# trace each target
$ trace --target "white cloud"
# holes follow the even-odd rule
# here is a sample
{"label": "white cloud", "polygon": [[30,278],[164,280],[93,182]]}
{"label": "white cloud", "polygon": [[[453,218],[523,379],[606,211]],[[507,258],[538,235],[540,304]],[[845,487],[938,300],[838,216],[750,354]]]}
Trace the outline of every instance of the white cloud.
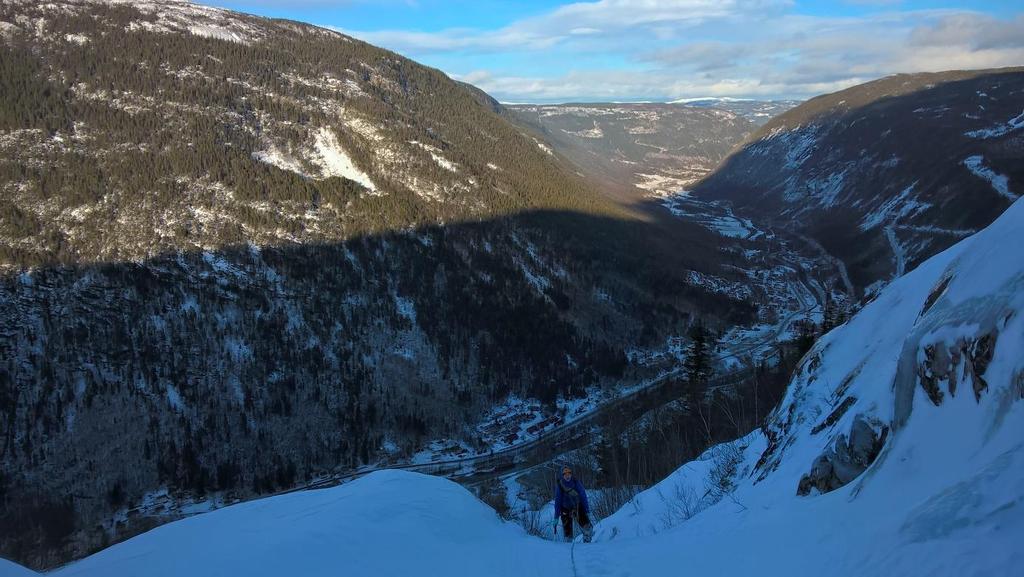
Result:
{"label": "white cloud", "polygon": [[370,31],[340,30],[346,33],[409,55],[427,54],[440,51],[478,50],[489,51],[510,49],[523,50],[543,50],[580,36],[590,36],[600,33],[611,39],[633,33],[652,33],[663,35],[667,29],[674,35],[680,30],[715,21],[775,12],[791,5],[791,0],[603,0],[595,2],[581,2],[565,5],[543,15],[520,20],[497,30],[481,30],[454,28],[432,33],[425,33],[396,30]]}
{"label": "white cloud", "polygon": [[485,71],[477,71],[458,78],[475,85],[507,102],[549,102],[575,100],[617,101],[637,99],[637,94],[650,95],[657,99],[669,100],[693,95],[710,96],[741,96],[771,98],[796,88],[801,94],[815,94],[843,89],[866,80],[861,78],[830,82],[811,82],[799,84],[767,83],[752,78],[710,78],[680,79],[668,73],[617,71],[589,71],[573,72],[556,78],[497,76]]}
{"label": "white cloud", "polygon": [[[613,100],[675,98],[692,96],[807,97],[895,73],[1024,65],[1024,14],[1005,20],[977,12],[942,10],[899,10],[898,3],[887,0],[858,0],[858,4],[887,5],[884,9],[856,17],[824,17],[797,14],[790,0],[602,0],[574,3],[492,30],[454,29],[433,33],[394,31],[348,33],[417,58],[443,57],[443,67],[459,79],[473,83],[500,99],[510,101],[542,101],[590,99]],[[488,54],[502,54],[500,68],[493,68]]]}
{"label": "white cloud", "polygon": [[972,13],[952,14],[930,25],[918,27],[911,34],[911,44],[915,46],[954,46],[974,51],[1004,48],[1024,48],[1024,14],[1006,22],[986,15]]}

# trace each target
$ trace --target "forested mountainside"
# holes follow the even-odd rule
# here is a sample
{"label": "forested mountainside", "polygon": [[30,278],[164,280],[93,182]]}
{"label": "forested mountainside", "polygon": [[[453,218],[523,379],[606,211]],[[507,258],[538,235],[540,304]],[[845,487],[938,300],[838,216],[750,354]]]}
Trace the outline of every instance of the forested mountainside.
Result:
{"label": "forested mountainside", "polygon": [[4,220],[2,263],[19,265],[145,258],[166,250],[215,247],[227,244],[330,241],[417,225],[485,218],[532,208],[571,209],[592,213],[614,212],[614,208],[586,191],[577,178],[560,170],[538,143],[478,104],[473,94],[439,72],[329,30],[235,14],[182,3],[7,3],[2,8],[4,46],[2,139],[4,196],[0,210]]}
{"label": "forested mountainside", "polygon": [[719,109],[686,106],[675,104],[564,104],[560,105],[504,105],[514,120],[539,132],[554,150],[568,158],[593,180],[608,188],[619,198],[635,200],[651,193],[662,196],[677,193],[710,172],[741,142],[753,132],[755,126],[737,114]]}
{"label": "forested mountainside", "polygon": [[657,368],[629,364],[625,347],[659,347],[701,318],[711,330],[755,319],[757,286],[742,291],[744,254],[719,255],[718,236],[696,223],[656,228],[588,189],[535,135],[500,118],[483,95],[414,62],[325,29],[176,2],[70,2],[4,2],[0,13],[0,415],[0,555],[40,567],[51,566],[168,519],[129,513],[160,495],[237,499],[292,488],[313,476],[411,454],[422,441],[448,435],[474,439],[465,429],[509,393],[548,402],[593,388],[634,384]]}
{"label": "forested mountainside", "polygon": [[731,202],[738,213],[772,220],[779,226],[800,230],[846,264],[854,284],[861,289],[902,274],[931,256],[990,223],[1024,192],[1024,68],[896,75],[810,100],[764,125],[747,143],[693,190],[698,198]]}

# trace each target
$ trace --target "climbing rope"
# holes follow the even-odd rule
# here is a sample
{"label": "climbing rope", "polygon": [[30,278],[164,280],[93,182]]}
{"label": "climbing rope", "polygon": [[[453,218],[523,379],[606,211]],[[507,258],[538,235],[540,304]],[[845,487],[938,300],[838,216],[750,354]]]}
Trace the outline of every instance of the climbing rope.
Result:
{"label": "climbing rope", "polygon": [[[574,552],[575,546],[577,542],[577,536],[575,530],[574,532],[570,549],[571,559],[571,564],[573,572],[573,577],[579,577],[578,574],[576,565]],[[579,523],[577,511],[575,508],[573,511],[573,521],[577,526],[578,524],[581,534],[583,530],[583,526]]]}

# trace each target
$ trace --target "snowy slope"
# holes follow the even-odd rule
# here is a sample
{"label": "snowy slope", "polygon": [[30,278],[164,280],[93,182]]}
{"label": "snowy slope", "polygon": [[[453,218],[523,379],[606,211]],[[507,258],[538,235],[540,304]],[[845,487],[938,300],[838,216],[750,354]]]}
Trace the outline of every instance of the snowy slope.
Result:
{"label": "snowy slope", "polygon": [[[1024,534],[1024,318],[1024,258],[1015,243],[1024,227],[1024,204],[1017,202],[989,228],[949,249],[891,285],[850,322],[829,334],[808,354],[766,429],[739,441],[715,448],[600,524],[600,537],[624,541],[639,552],[654,544],[637,545],[628,538],[663,530],[658,538],[677,542],[688,551],[723,551],[724,542],[742,543],[742,557],[717,558],[706,570],[724,566],[741,573],[767,567],[780,574],[812,574],[830,568],[841,574],[933,575],[1013,574],[1024,562],[1019,543]],[[718,453],[737,456],[727,495],[714,495],[723,478],[712,474]],[[691,514],[717,498],[717,503],[684,523],[679,512],[688,495]]]}
{"label": "snowy slope", "polygon": [[245,503],[165,525],[52,573],[58,577],[80,576],[113,577],[143,575],[152,577],[190,575],[302,576],[476,575],[491,574],[492,563],[500,565],[511,575],[533,575],[542,557],[550,559],[558,544],[528,539],[519,526],[502,522],[495,512],[458,485],[442,478],[398,471],[382,471],[336,488],[301,492]]}
{"label": "snowy slope", "polygon": [[1024,565],[1024,394],[1024,261],[1016,242],[1024,225],[1024,203],[1017,202],[989,228],[941,253],[890,285],[856,317],[821,340],[805,358],[784,399],[762,430],[710,451],[599,524],[598,543],[575,546],[528,537],[519,527],[507,524],[458,485],[442,479],[397,471],[377,473],[335,489],[295,493],[234,506],[164,526],[55,572],[56,576],[201,575],[486,575],[490,576],[657,575],[681,571],[691,575],[957,575],[1013,575]]}
{"label": "snowy slope", "polygon": [[24,568],[7,560],[0,559],[0,577],[26,577],[37,576],[39,574]]}

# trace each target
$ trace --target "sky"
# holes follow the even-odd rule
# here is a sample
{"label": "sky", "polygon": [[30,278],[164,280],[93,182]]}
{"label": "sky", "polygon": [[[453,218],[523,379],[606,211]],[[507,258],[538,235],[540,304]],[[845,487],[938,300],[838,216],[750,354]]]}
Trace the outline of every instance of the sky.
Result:
{"label": "sky", "polygon": [[808,98],[895,73],[1024,65],[1024,0],[604,0],[577,2],[522,0],[198,0],[234,10],[302,21],[329,27],[442,70],[451,77],[474,84],[504,102],[659,101],[710,96],[761,99]]}

